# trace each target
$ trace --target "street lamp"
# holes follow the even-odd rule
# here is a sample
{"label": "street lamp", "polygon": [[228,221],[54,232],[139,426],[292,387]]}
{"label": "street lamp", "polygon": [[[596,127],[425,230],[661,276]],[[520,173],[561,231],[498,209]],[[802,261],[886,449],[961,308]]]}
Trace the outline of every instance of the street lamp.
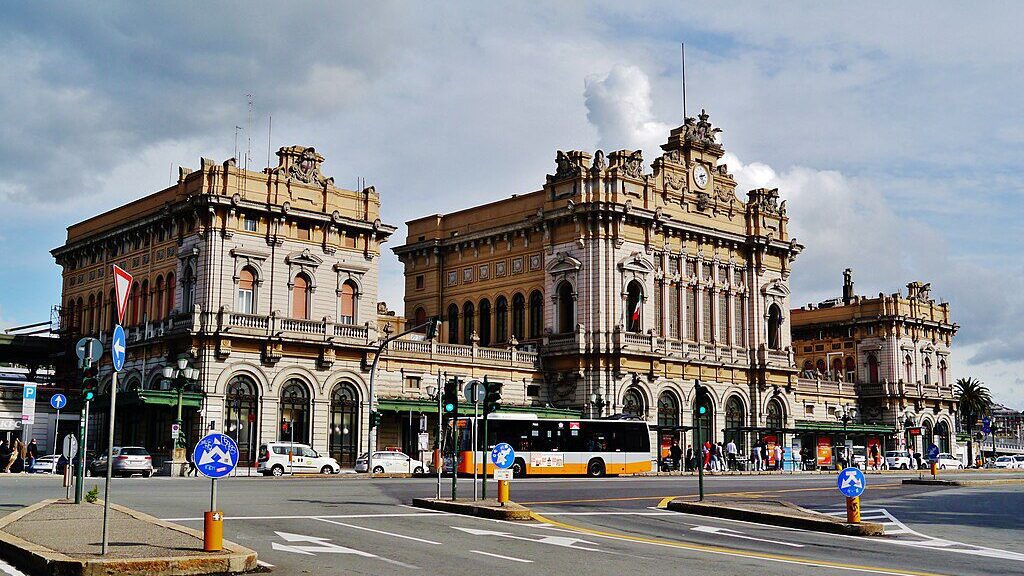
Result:
{"label": "street lamp", "polygon": [[442,430],[441,422],[442,418],[442,396],[440,387],[433,385],[426,385],[426,391],[429,398],[437,401],[437,424],[435,437],[434,448],[432,455],[433,464],[437,472],[436,497],[439,501],[441,497],[441,481],[442,467],[439,453]]}
{"label": "street lamp", "polygon": [[604,407],[608,404],[603,398],[599,392],[595,392],[590,395],[590,401],[592,408],[596,408],[596,415],[600,416]]}
{"label": "street lamp", "polygon": [[[162,376],[171,382],[177,393],[177,411],[174,423],[177,427],[178,433],[175,437],[171,455],[170,470],[170,476],[179,475],[185,463],[185,452],[186,448],[185,435],[182,429],[183,392],[187,386],[197,383],[199,376],[199,369],[189,366],[189,355],[183,354],[177,359],[175,364],[165,366],[162,370]],[[178,474],[174,474],[177,467]]]}
{"label": "street lamp", "polygon": [[852,453],[848,452],[846,447],[847,439],[847,430],[848,424],[854,420],[856,416],[856,409],[851,406],[840,406],[840,410],[836,414],[838,420],[842,422],[844,427],[844,441],[843,445],[844,463],[852,463]]}

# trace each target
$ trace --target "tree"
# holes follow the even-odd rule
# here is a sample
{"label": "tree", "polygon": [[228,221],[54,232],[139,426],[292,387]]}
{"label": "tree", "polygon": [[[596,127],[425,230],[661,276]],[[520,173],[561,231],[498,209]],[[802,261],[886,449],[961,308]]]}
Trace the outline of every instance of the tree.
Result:
{"label": "tree", "polygon": [[968,447],[968,461],[973,465],[974,461],[973,448],[973,433],[975,425],[980,418],[990,413],[992,402],[990,391],[982,382],[975,378],[959,378],[955,384],[955,391],[958,399],[961,424],[969,436]]}

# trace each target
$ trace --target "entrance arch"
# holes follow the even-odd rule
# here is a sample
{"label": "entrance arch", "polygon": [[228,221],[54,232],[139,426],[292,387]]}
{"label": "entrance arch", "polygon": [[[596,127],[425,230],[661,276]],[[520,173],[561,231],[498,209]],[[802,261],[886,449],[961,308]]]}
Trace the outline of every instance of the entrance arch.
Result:
{"label": "entrance arch", "polygon": [[346,382],[338,385],[334,390],[331,397],[331,408],[329,442],[329,454],[343,466],[354,466],[359,447],[359,403],[358,394],[355,388],[351,383]]}
{"label": "entrance arch", "polygon": [[279,440],[305,444],[309,444],[310,400],[309,389],[303,381],[296,378],[288,380],[282,391],[279,415]]}
{"label": "entrance arch", "polygon": [[223,430],[230,436],[234,438],[239,450],[239,463],[254,461],[253,451],[260,441],[258,434],[259,401],[256,383],[252,378],[246,375],[239,375],[234,377],[229,381],[225,397],[225,414]]}

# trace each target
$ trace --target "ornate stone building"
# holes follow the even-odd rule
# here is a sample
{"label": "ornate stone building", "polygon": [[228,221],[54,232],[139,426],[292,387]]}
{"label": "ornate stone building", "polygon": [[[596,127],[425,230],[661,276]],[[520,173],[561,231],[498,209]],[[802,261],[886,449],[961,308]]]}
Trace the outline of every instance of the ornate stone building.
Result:
{"label": "ornate stone building", "polygon": [[791,427],[796,409],[793,392],[798,377],[790,341],[789,284],[790,266],[803,247],[789,236],[786,207],[776,190],[757,189],[737,198],[735,180],[721,160],[724,151],[704,111],[672,131],[648,172],[639,150],[557,152],[554,174],[548,175],[542,189],[461,211],[411,220],[406,243],[394,249],[406,269],[405,315],[418,320],[437,314],[445,319],[444,341],[540,351],[544,385],[528,390],[528,396],[595,417],[618,413],[633,414],[658,425],[665,440],[692,426],[693,383],[697,378],[710,385],[716,396],[707,432],[747,442],[752,429]]}
{"label": "ornate stone building", "polygon": [[910,447],[916,451],[926,450],[932,441],[944,452],[956,453],[956,402],[949,356],[952,340],[959,326],[951,321],[949,303],[937,303],[931,295],[930,283],[910,282],[905,296],[899,293],[866,297],[855,294],[851,269],[844,271],[843,297],[792,310],[793,344],[801,371],[796,397],[802,419],[837,423],[849,408],[855,408],[846,430],[870,441],[873,437],[888,449],[903,448],[910,440]]}

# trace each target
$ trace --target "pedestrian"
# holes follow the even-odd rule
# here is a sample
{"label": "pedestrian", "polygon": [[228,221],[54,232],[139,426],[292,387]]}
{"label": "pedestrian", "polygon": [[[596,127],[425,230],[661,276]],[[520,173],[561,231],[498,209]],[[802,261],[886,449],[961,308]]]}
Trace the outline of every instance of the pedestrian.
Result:
{"label": "pedestrian", "polygon": [[28,460],[28,472],[32,473],[34,469],[34,464],[38,456],[38,447],[36,439],[33,437],[27,447],[26,452]]}
{"label": "pedestrian", "polygon": [[695,471],[696,464],[693,447],[688,444],[686,451],[686,471]]}
{"label": "pedestrian", "polygon": [[760,471],[761,467],[761,454],[760,449],[758,444],[755,444],[751,450],[751,456],[752,470],[756,471]]}
{"label": "pedestrian", "polygon": [[872,467],[876,472],[880,468],[879,464],[880,456],[878,446],[878,444],[872,444],[870,447],[870,455]]}
{"label": "pedestrian", "polygon": [[186,450],[186,457],[189,468],[186,472],[186,477],[193,476],[198,476],[198,469],[194,460],[193,454]]}
{"label": "pedestrian", "polygon": [[10,459],[12,451],[6,439],[0,441],[0,471],[5,473],[9,472],[9,468],[8,463]]}
{"label": "pedestrian", "polygon": [[703,455],[702,467],[706,470],[710,470],[711,450],[711,446],[709,441],[705,441],[702,448],[702,457]]}
{"label": "pedestrian", "polygon": [[916,467],[917,469],[921,469],[923,467],[922,462],[922,457],[920,452],[915,452],[914,456],[916,461]]}
{"label": "pedestrian", "polygon": [[775,445],[775,453],[776,469],[780,471],[784,468],[783,464],[783,460],[784,452],[781,445]]}
{"label": "pedestrian", "polygon": [[726,449],[728,461],[728,466],[729,470],[734,471],[737,469],[737,456],[738,450],[736,444],[731,438],[726,445]]}
{"label": "pedestrian", "polygon": [[5,472],[20,473],[24,471],[24,460],[26,451],[24,443],[17,437],[12,445],[12,452],[8,460],[5,470]]}
{"label": "pedestrian", "polygon": [[677,441],[673,440],[670,449],[670,456],[673,461],[673,466],[675,470],[681,470],[682,466],[682,451]]}

